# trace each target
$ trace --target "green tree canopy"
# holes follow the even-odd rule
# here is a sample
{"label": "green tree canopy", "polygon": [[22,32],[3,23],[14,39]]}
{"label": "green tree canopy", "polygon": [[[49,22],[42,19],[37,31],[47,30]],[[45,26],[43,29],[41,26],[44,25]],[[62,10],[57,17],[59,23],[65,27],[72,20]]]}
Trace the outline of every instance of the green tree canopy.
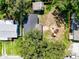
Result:
{"label": "green tree canopy", "polygon": [[50,42],[45,40],[47,39],[42,39],[41,36],[41,32],[37,31],[33,31],[31,32],[30,32],[23,37],[25,38],[21,41],[20,48],[21,46],[21,50],[20,53],[21,51],[21,56],[25,57],[23,58],[26,59],[63,59],[65,55],[65,49],[69,46],[67,45],[68,43],[67,39],[64,39],[60,41],[56,42]]}

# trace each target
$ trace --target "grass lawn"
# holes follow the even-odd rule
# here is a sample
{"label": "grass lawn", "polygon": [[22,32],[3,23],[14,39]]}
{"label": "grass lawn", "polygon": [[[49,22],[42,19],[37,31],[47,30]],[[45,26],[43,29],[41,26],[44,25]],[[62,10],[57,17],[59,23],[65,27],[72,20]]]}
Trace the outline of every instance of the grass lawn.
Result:
{"label": "grass lawn", "polygon": [[20,55],[20,52],[19,41],[17,38],[15,41],[9,41],[5,43],[6,47],[6,51],[7,55]]}

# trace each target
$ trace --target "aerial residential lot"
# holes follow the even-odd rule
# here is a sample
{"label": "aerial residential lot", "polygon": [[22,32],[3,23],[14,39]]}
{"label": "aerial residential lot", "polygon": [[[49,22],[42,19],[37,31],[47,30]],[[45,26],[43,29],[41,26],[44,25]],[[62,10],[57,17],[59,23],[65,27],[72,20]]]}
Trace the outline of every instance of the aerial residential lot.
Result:
{"label": "aerial residential lot", "polygon": [[79,40],[79,10],[79,1],[73,0],[0,0],[0,59],[69,59],[67,58],[72,59],[72,58],[77,59],[79,58],[78,51],[79,53],[79,46],[78,48]]}

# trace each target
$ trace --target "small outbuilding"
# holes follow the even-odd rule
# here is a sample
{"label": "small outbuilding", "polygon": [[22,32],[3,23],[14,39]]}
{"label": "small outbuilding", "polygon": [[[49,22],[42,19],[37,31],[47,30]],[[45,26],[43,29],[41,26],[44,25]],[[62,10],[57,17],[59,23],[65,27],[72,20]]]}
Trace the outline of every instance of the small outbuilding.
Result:
{"label": "small outbuilding", "polygon": [[44,10],[44,3],[42,2],[33,2],[33,3],[32,7],[34,11],[39,11]]}

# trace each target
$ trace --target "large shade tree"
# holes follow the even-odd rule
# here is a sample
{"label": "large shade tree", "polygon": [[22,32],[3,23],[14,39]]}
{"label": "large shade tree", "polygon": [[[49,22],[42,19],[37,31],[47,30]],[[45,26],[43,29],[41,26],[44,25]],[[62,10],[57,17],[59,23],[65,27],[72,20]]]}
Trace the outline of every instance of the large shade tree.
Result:
{"label": "large shade tree", "polygon": [[[7,15],[5,16],[10,16],[11,15],[14,19],[19,20],[21,19],[22,20],[21,18],[22,18],[24,14],[25,16],[27,12],[27,14],[30,13],[31,13],[31,0],[3,0],[2,4],[1,5],[1,11],[5,11],[3,12]],[[22,16],[22,17],[21,17],[21,16]]]}

